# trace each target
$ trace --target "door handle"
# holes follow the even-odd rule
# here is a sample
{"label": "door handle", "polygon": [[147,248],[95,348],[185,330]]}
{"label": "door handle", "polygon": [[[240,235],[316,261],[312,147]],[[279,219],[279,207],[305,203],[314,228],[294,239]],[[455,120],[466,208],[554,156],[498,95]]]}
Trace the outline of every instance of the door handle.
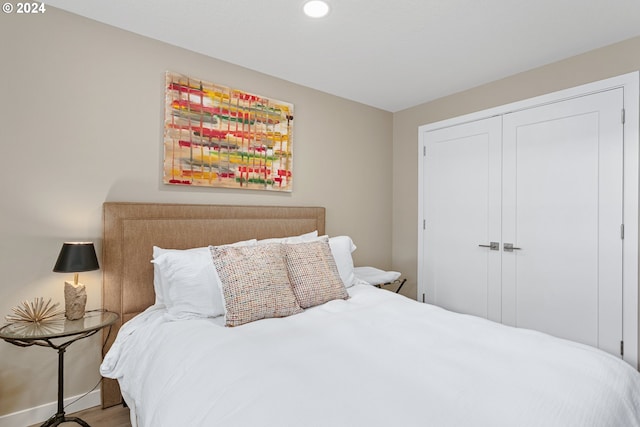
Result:
{"label": "door handle", "polygon": [[521,250],[521,248],[519,247],[514,247],[512,243],[504,243],[503,248],[504,251],[507,252],[512,252],[515,250]]}
{"label": "door handle", "polygon": [[490,242],[490,244],[488,245],[480,244],[477,246],[481,247],[485,247],[490,249],[491,250],[499,251],[499,242]]}

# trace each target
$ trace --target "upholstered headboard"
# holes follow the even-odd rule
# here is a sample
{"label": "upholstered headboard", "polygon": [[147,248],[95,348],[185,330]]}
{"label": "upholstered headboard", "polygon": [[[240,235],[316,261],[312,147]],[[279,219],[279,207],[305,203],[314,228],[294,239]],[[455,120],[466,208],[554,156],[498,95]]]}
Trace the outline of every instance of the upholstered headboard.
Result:
{"label": "upholstered headboard", "polygon": [[[230,243],[241,240],[291,236],[318,230],[319,234],[325,234],[325,209],[320,207],[250,206],[210,205],[189,205],[146,203],[116,203],[110,202],[103,205],[104,231],[102,264],[103,276],[103,308],[120,314],[120,318],[110,335],[105,334],[104,352],[108,351],[120,326],[148,307],[154,304],[155,296],[153,285],[152,247],[182,249]],[[122,400],[117,381],[105,379],[102,386],[102,398],[103,408],[119,404]]]}

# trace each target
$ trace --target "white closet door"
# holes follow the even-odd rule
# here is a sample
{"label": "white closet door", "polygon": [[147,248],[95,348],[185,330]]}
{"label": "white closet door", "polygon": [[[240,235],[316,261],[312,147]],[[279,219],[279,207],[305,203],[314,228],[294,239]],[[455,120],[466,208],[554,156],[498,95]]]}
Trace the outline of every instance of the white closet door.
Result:
{"label": "white closet door", "polygon": [[623,127],[621,120],[623,89],[616,89],[505,115],[503,119],[503,244],[512,243],[517,249],[512,252],[503,251],[503,290],[502,319],[505,324],[539,330],[558,336],[598,347],[618,355],[622,332],[622,247],[621,232],[623,200]]}
{"label": "white closet door", "polygon": [[423,193],[425,226],[422,252],[427,301],[454,311],[472,314],[500,322],[500,251],[478,246],[500,241],[501,117],[496,117],[425,133],[424,180]]}

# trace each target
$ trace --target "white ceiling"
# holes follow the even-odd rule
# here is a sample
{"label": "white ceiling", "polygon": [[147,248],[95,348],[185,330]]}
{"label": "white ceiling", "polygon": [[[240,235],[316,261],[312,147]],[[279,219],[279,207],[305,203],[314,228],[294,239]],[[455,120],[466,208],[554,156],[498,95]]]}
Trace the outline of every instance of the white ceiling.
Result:
{"label": "white ceiling", "polygon": [[302,0],[51,0],[47,4],[133,32],[309,87],[393,112],[632,37],[640,35],[640,0],[328,0],[332,11],[321,20],[305,17],[302,12]]}

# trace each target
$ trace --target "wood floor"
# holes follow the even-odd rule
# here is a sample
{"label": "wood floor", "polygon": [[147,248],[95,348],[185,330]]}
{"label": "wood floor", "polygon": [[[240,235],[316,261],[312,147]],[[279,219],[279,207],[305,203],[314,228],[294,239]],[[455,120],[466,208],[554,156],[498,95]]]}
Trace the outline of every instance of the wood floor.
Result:
{"label": "wood floor", "polygon": [[[129,416],[129,409],[119,405],[104,410],[99,406],[75,413],[65,415],[78,417],[87,422],[92,427],[131,427]],[[60,424],[62,426],[73,426],[78,427],[77,423],[68,422]],[[37,427],[41,425],[40,423],[30,427]]]}

